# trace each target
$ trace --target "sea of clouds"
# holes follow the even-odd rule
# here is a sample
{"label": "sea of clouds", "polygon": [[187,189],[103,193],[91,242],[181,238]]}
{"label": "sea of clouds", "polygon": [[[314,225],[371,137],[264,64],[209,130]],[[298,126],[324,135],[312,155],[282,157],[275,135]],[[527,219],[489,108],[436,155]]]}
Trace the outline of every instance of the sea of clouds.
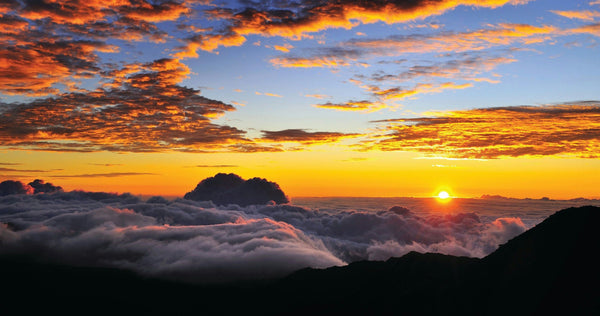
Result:
{"label": "sea of clouds", "polygon": [[73,191],[41,194],[16,194],[0,197],[0,254],[22,254],[63,264],[115,267],[132,270],[143,275],[196,282],[214,282],[279,277],[305,267],[323,268],[342,265],[359,260],[384,260],[393,256],[401,256],[410,251],[433,252],[462,256],[483,257],[511,238],[525,231],[528,227],[517,217],[496,218],[492,221],[482,221],[476,213],[430,214],[422,217],[401,206],[379,211],[351,210],[321,210],[289,205],[216,206],[210,202],[177,199],[170,201],[158,196],[144,201],[132,195]]}

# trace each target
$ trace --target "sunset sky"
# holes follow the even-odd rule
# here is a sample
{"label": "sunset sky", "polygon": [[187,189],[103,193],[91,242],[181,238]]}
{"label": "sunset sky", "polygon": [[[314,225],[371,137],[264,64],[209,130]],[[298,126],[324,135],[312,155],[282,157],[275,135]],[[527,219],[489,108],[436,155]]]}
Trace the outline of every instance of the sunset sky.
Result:
{"label": "sunset sky", "polygon": [[441,189],[461,198],[493,194],[522,198],[600,198],[600,0],[425,0],[397,1],[307,0],[240,1],[112,0],[5,0],[0,3],[0,181],[44,179],[70,190],[121,192],[148,195],[182,196],[201,180],[220,172],[235,173],[245,178],[261,177],[278,183],[290,197],[310,196],[435,196]]}

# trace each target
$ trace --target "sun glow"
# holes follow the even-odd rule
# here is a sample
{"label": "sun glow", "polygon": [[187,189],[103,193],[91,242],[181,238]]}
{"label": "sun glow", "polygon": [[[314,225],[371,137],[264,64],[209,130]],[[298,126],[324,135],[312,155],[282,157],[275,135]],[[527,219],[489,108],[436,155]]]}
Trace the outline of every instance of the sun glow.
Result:
{"label": "sun glow", "polygon": [[450,198],[450,196],[448,192],[444,191],[441,191],[439,192],[437,197],[442,200],[445,200]]}

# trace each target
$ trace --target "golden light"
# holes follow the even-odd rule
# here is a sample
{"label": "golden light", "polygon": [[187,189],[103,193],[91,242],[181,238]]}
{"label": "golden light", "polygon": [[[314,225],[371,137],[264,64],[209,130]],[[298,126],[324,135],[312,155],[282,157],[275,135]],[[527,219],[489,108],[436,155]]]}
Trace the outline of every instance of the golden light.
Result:
{"label": "golden light", "polygon": [[444,200],[450,198],[450,196],[448,192],[444,191],[440,191],[438,194],[438,198]]}

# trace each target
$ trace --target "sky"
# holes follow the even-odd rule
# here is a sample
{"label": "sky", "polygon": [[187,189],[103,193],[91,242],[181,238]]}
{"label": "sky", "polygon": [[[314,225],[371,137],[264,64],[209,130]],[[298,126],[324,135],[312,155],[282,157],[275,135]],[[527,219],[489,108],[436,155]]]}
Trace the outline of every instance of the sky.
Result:
{"label": "sky", "polygon": [[45,179],[70,190],[121,192],[146,195],[182,196],[201,180],[220,172],[235,173],[245,178],[261,177],[278,183],[289,196],[433,196],[442,189],[457,197],[477,197],[487,193],[514,197],[597,198],[600,185],[600,46],[600,1],[504,0],[329,1],[311,0],[240,1],[56,0],[10,0],[0,3],[0,180]]}

